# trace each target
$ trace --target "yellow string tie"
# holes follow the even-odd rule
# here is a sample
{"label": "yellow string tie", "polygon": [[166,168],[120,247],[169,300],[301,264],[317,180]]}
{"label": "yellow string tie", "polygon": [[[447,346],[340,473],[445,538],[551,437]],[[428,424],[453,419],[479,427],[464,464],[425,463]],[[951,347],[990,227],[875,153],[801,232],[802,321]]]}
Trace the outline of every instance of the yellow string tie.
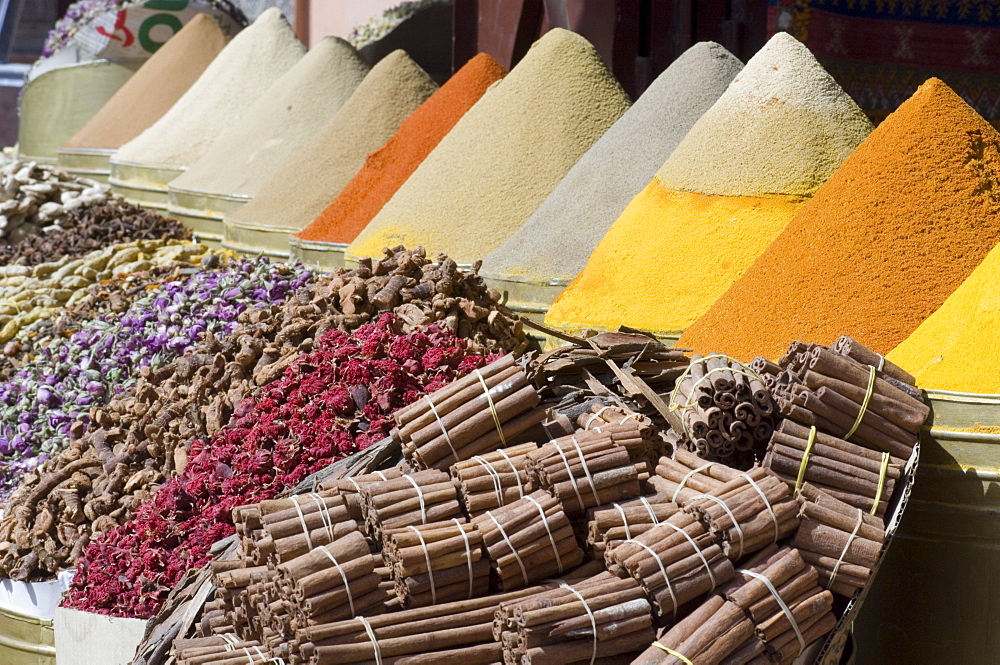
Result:
{"label": "yellow string tie", "polygon": [[801,461],[795,488],[795,495],[797,496],[804,481],[808,461],[814,445],[817,432],[816,427],[812,425],[809,435],[804,453]]}
{"label": "yellow string tie", "polygon": [[882,461],[880,471],[880,476],[876,494],[869,514],[876,516],[884,489],[888,466],[890,461],[890,454],[886,452],[882,454]]}
{"label": "yellow string tie", "polygon": [[502,446],[506,448],[507,444],[503,431],[500,419],[488,387],[478,368],[475,372],[482,386],[490,407],[494,422],[499,435]]}
{"label": "yellow string tie", "polygon": [[867,410],[870,400],[872,396],[875,383],[876,373],[876,368],[873,366],[869,366],[870,369],[867,390],[858,414],[856,419],[853,425],[843,438],[848,441],[860,425]]}
{"label": "yellow string tie", "polygon": [[682,654],[662,644],[657,641],[653,641],[652,645],[660,649],[670,655],[682,661],[686,665],[695,665],[692,661]]}

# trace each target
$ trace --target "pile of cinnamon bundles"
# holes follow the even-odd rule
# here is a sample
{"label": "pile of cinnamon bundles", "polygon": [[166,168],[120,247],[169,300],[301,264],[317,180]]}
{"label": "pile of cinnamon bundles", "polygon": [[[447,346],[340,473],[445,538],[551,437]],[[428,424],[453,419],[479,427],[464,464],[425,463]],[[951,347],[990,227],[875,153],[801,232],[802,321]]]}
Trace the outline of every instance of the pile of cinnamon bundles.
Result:
{"label": "pile of cinnamon bundles", "polygon": [[668,518],[680,509],[679,505],[671,501],[667,494],[653,494],[589,509],[587,515],[587,543],[592,546],[596,558],[603,559],[606,549],[615,547],[625,540],[631,539],[644,533]]}
{"label": "pile of cinnamon bundles", "polygon": [[878,452],[822,432],[812,430],[789,420],[784,420],[772,437],[763,465],[780,477],[793,488],[806,482],[848,504],[881,517],[886,513],[889,501],[903,472],[905,460]]}
{"label": "pile of cinnamon bundles", "polygon": [[678,609],[685,604],[710,593],[734,577],[734,568],[716,539],[697,518],[687,512],[678,512],[665,521],[633,539],[627,540],[605,553],[607,568],[616,574],[632,577],[638,581],[651,599],[654,611],[662,620],[676,620]]}
{"label": "pile of cinnamon bundles", "polygon": [[[777,366],[781,371],[774,375],[772,392],[781,414],[792,421],[879,452],[886,452],[899,459],[908,459],[930,410],[914,386],[912,377],[853,340],[845,341],[842,337],[834,347],[853,354],[853,357],[821,345],[794,342]],[[753,366],[760,367],[766,372],[774,371],[774,365],[756,361]],[[867,358],[866,362],[858,362],[857,357]]]}
{"label": "pile of cinnamon bundles", "polygon": [[471,518],[516,501],[529,492],[530,482],[527,468],[528,454],[539,448],[535,443],[530,442],[501,449],[453,464],[449,472],[458,483],[466,512]]}
{"label": "pile of cinnamon bundles", "polygon": [[512,356],[507,355],[394,413],[399,438],[406,461],[415,469],[446,469],[453,464],[527,439],[524,435],[538,426],[545,419],[545,410],[539,406],[540,397],[521,366],[517,364]]}
{"label": "pile of cinnamon bundles", "polygon": [[850,597],[867,583],[880,555],[885,539],[885,526],[881,518],[837,499],[807,482],[801,489],[800,526],[791,544],[800,550],[803,558],[818,570],[820,582],[824,587],[841,596]]}
{"label": "pile of cinnamon bundles", "polygon": [[647,462],[634,463],[626,448],[614,442],[610,436],[594,431],[558,438],[529,453],[527,465],[532,487],[545,489],[559,499],[571,517],[580,516],[589,508],[638,496],[641,492],[640,483],[649,477]]}
{"label": "pile of cinnamon bundles", "polygon": [[488,594],[490,579],[490,563],[483,555],[482,538],[475,525],[455,519],[426,525],[387,530],[384,535],[383,558],[390,567],[395,581],[395,591],[403,607],[410,608],[478,597]]}
{"label": "pile of cinnamon bundles", "polygon": [[792,534],[799,525],[798,514],[799,507],[786,483],[764,468],[755,467],[720,487],[699,497],[694,497],[683,503],[684,509],[696,516],[723,546],[724,553],[731,559],[736,561]]}
{"label": "pile of cinnamon bundles", "polygon": [[471,520],[481,535],[499,588],[505,591],[525,587],[544,579],[560,575],[572,570],[582,563],[584,554],[577,542],[572,525],[560,502],[545,491],[538,490],[513,503],[493,511],[489,511]]}
{"label": "pile of cinnamon bundles", "polygon": [[747,468],[761,456],[774,428],[777,410],[763,379],[758,373],[723,354],[693,355],[688,370],[678,381],[671,396],[667,420],[677,433],[682,434],[686,446],[704,459],[722,462],[734,467]]}
{"label": "pile of cinnamon bundles", "polygon": [[435,469],[428,469],[410,474],[405,474],[393,479],[366,483],[360,487],[361,505],[367,533],[377,540],[381,540],[383,530],[427,524],[458,518],[464,519],[458,497],[457,489],[449,473]]}
{"label": "pile of cinnamon bundles", "polygon": [[503,662],[507,665],[591,663],[598,659],[642,651],[654,636],[650,604],[636,580],[619,578],[606,571],[578,582],[562,583],[558,587],[519,599],[501,603],[496,613],[493,634],[503,647]]}

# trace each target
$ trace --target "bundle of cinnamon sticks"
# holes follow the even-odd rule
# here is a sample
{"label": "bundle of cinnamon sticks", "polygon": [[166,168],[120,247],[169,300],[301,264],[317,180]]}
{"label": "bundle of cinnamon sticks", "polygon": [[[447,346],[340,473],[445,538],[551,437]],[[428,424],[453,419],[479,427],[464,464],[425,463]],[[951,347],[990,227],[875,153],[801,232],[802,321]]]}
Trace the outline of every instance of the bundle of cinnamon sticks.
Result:
{"label": "bundle of cinnamon sticks", "polygon": [[[840,343],[840,348],[853,353],[854,358],[821,345],[794,342],[778,364],[781,371],[774,376],[772,390],[781,415],[807,427],[814,426],[820,431],[876,451],[886,452],[899,459],[908,459],[930,410],[915,387],[902,379],[890,376],[885,362],[877,355],[852,340]],[[773,371],[773,366],[755,361],[765,372]],[[854,357],[867,357],[873,364],[859,362]]]}
{"label": "bundle of cinnamon sticks", "polygon": [[710,492],[683,502],[684,510],[695,515],[723,546],[724,553],[731,559],[736,561],[792,534],[798,526],[798,505],[786,483],[766,469],[755,467]]}
{"label": "bundle of cinnamon sticks", "polygon": [[474,457],[451,466],[450,473],[458,482],[466,512],[471,518],[508,504],[521,498],[530,491],[527,466],[528,454],[539,447],[534,443],[529,442]]}
{"label": "bundle of cinnamon sticks", "polygon": [[459,518],[464,521],[456,487],[450,475],[437,469],[429,469],[410,474],[404,474],[394,479],[367,483],[361,486],[361,503],[367,533],[377,540],[381,540],[383,530],[426,524]]}
{"label": "bundle of cinnamon sticks", "polygon": [[588,510],[587,543],[593,547],[596,558],[603,559],[606,549],[615,547],[622,542],[642,534],[668,518],[680,509],[679,505],[670,500],[670,496],[661,493],[613,503],[609,506],[599,506]]}
{"label": "bundle of cinnamon sticks", "polygon": [[334,490],[304,495],[294,495],[286,498],[264,501],[256,505],[261,529],[242,539],[245,555],[252,564],[261,565],[269,562],[282,563],[306,553],[315,547],[329,544],[346,535],[360,530],[358,523],[351,518],[343,496]]}
{"label": "bundle of cinnamon sticks", "polygon": [[276,583],[281,593],[290,599],[300,620],[297,625],[311,625],[350,618],[358,615],[379,613],[385,610],[386,592],[381,588],[382,576],[375,569],[381,567],[381,557],[373,553],[368,541],[357,531],[328,545],[318,546],[307,553],[278,565],[276,570],[280,578]]}
{"label": "bundle of cinnamon sticks", "polygon": [[904,460],[857,445],[831,435],[811,429],[785,419],[774,434],[763,464],[795,489],[806,482],[852,506],[868,511],[874,510],[874,514],[880,517],[886,513],[889,501],[903,472]]}
{"label": "bundle of cinnamon sticks", "polygon": [[678,512],[665,521],[633,539],[627,540],[605,553],[607,568],[616,574],[637,579],[652,601],[654,612],[664,620],[675,620],[681,606],[711,592],[734,577],[734,567],[717,541],[699,520],[688,512]]}
{"label": "bundle of cinnamon sticks", "polygon": [[800,491],[801,506],[800,511],[801,523],[791,544],[801,551],[802,558],[818,570],[820,583],[826,588],[841,596],[850,597],[867,583],[881,553],[885,538],[885,526],[881,518],[841,501],[807,482]]}
{"label": "bundle of cinnamon sticks", "polygon": [[584,554],[577,543],[572,526],[560,502],[545,491],[538,490],[511,504],[476,517],[472,521],[481,535],[499,588],[505,590],[521,588],[541,580],[571,571],[582,563]]}
{"label": "bundle of cinnamon sticks", "polygon": [[244,665],[260,663],[273,663],[273,657],[268,648],[256,640],[246,640],[232,633],[225,633],[208,637],[175,640],[173,647],[174,658],[178,665]]}
{"label": "bundle of cinnamon sticks", "polygon": [[763,379],[752,369],[725,355],[712,353],[704,356],[694,355],[686,373],[678,380],[670,399],[668,421],[675,431],[682,434],[686,446],[704,459],[723,462],[733,467],[747,468],[761,456],[774,428],[777,410]]}
{"label": "bundle of cinnamon sticks", "polygon": [[[555,582],[501,594],[407,610],[361,619],[355,619],[304,628],[298,631],[289,645],[289,653],[312,665],[349,665],[357,663],[402,663],[448,665],[485,665],[502,662],[503,649],[493,636],[494,616],[501,603],[528,596],[543,590],[555,587]],[[581,577],[570,575],[567,580],[572,583]],[[590,575],[597,571],[592,569],[585,573]]]}
{"label": "bundle of cinnamon sticks", "polygon": [[691,662],[700,665],[745,665],[754,655],[747,656],[743,651],[763,653],[763,647],[755,637],[753,623],[739,607],[718,595],[712,595],[702,603],[690,614],[667,630],[633,661],[631,665],[686,665]]}
{"label": "bundle of cinnamon sticks", "polygon": [[648,485],[658,493],[667,494],[672,502],[682,503],[701,494],[712,492],[742,474],[738,470],[717,462],[707,462],[693,452],[678,448],[671,457],[661,457],[655,469],[655,475],[648,480]]}
{"label": "bundle of cinnamon sticks", "polygon": [[660,457],[668,452],[665,440],[649,417],[622,407],[593,404],[588,412],[579,414],[576,420],[578,427],[587,432],[594,431],[607,434],[617,443],[625,447],[635,462],[646,461],[651,469]]}
{"label": "bundle of cinnamon sticks", "polygon": [[833,595],[819,586],[817,570],[808,564],[795,548],[771,546],[761,552],[737,572],[736,579],[721,592],[728,600],[743,610],[753,623],[759,645],[752,643],[744,645],[743,653],[762,647],[764,652],[745,662],[754,663],[792,663],[810,644],[823,636],[836,626],[836,618],[832,611]]}
{"label": "bundle of cinnamon sticks", "polygon": [[610,436],[594,431],[555,439],[529,454],[527,464],[529,477],[533,488],[544,488],[559,499],[570,517],[582,515],[587,508],[636,497],[641,493],[640,483],[649,477],[646,462],[634,463],[626,448],[614,442]]}
{"label": "bundle of cinnamon sticks", "polygon": [[343,497],[351,519],[363,524],[364,518],[360,491],[362,487],[369,483],[396,479],[403,475],[403,470],[398,467],[393,467],[384,470],[352,477],[331,479],[319,484],[318,489],[322,492],[334,490]]}
{"label": "bundle of cinnamon sticks", "polygon": [[545,410],[538,406],[540,400],[537,390],[529,381],[523,368],[507,355],[396,412],[397,434],[406,460],[415,469],[447,469],[451,464],[532,438],[525,436],[545,419]]}
{"label": "bundle of cinnamon sticks", "polygon": [[395,582],[395,591],[403,607],[410,608],[478,597],[488,594],[490,578],[490,565],[482,550],[482,537],[475,525],[455,520],[386,531],[383,556],[392,571]]}
{"label": "bundle of cinnamon sticks", "polygon": [[522,598],[501,603],[496,613],[493,635],[502,644],[504,664],[510,665],[590,663],[602,658],[637,652],[643,649],[654,636],[650,604],[636,580],[619,578],[606,571],[577,582],[569,583]]}

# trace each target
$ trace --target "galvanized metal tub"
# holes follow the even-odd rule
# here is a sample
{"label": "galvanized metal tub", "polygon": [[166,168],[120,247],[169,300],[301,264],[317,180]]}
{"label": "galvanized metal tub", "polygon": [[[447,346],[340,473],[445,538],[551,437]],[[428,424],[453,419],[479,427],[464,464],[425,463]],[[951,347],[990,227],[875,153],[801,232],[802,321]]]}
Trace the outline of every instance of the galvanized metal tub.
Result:
{"label": "galvanized metal tub", "polygon": [[223,223],[223,247],[245,255],[264,255],[283,260],[289,259],[291,255],[291,248],[289,243],[291,228],[275,226],[250,224],[241,221],[237,222],[226,216]]}
{"label": "galvanized metal tub", "polygon": [[59,579],[45,582],[21,582],[8,579],[0,580],[0,663],[7,665],[54,665],[56,653],[53,625],[54,614],[63,592],[72,580],[72,572],[64,572],[59,575]]}
{"label": "galvanized metal tub", "polygon": [[345,267],[345,250],[349,244],[301,240],[291,236],[289,240],[291,251],[291,256],[310,266],[329,269]]}
{"label": "galvanized metal tub", "polygon": [[223,239],[223,218],[249,201],[250,197],[217,194],[180,189],[169,185],[168,190],[167,211],[170,216],[175,218],[192,231],[195,240],[214,248],[222,247]]}
{"label": "galvanized metal tub", "polygon": [[519,280],[512,276],[505,276],[484,274],[483,277],[489,286],[498,290],[504,297],[509,308],[521,316],[542,323],[546,314],[554,301],[566,288],[568,281],[562,280],[553,280],[549,283],[542,283]]}
{"label": "galvanized metal tub", "polygon": [[872,589],[870,599],[855,626],[859,665],[942,663],[998,663],[1000,648],[1000,396],[927,390],[933,409],[933,425],[924,441],[924,456],[918,474],[919,480],[910,505],[885,564]]}
{"label": "galvanized metal tub", "polygon": [[116,153],[115,149],[74,148],[60,147],[57,152],[57,165],[73,175],[90,179],[107,184],[109,179],[111,170],[110,159]]}
{"label": "galvanized metal tub", "polygon": [[112,157],[111,162],[111,173],[109,179],[113,191],[132,203],[155,210],[166,212],[168,201],[168,186],[171,181],[182,173],[184,169],[122,161]]}
{"label": "galvanized metal tub", "polygon": [[121,61],[99,60],[58,68],[42,73],[25,85],[21,99],[18,144],[19,159],[50,164],[56,164],[58,148],[76,133],[124,84],[145,60],[138,59]]}

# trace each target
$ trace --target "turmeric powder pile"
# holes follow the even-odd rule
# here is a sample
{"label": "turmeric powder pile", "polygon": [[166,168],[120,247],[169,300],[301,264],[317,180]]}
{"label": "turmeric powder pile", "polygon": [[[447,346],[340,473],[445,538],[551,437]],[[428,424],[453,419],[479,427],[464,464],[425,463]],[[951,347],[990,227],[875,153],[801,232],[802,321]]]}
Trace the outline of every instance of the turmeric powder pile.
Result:
{"label": "turmeric powder pile", "polygon": [[[719,351],[746,360],[758,354],[775,359],[783,353],[790,338],[828,343],[844,332],[874,350],[886,353],[902,342],[958,288],[1000,240],[1000,134],[939,79],[930,79],[868,138],[818,192],[760,258],[709,311],[687,330],[678,343],[702,351]],[[915,372],[914,356],[899,352],[894,360]],[[966,317],[950,319],[954,327],[972,327]]]}
{"label": "turmeric powder pile", "polygon": [[934,389],[982,393],[1000,393],[1000,346],[997,341],[1000,337],[1000,289],[997,285],[1000,278],[1000,246],[999,244],[945,302],[938,310],[920,324],[914,332],[888,354],[888,358],[914,375],[920,386]]}
{"label": "turmeric powder pile", "polygon": [[709,308],[777,236],[806,201],[870,132],[872,127],[861,110],[819,64],[805,46],[787,34],[779,33],[752,59],[716,103],[695,124],[661,168],[651,183],[630,203],[594,251],[584,269],[554,303],[545,320],[548,325],[570,331],[592,328],[614,329],[624,324],[674,338]]}

